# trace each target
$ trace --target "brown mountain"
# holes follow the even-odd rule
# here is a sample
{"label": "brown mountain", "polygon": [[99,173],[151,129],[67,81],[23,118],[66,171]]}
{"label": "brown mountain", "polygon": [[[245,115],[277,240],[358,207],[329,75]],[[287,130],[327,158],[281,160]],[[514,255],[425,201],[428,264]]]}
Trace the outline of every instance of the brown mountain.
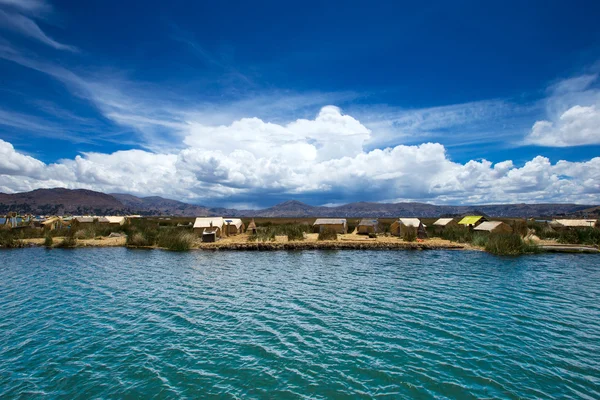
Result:
{"label": "brown mountain", "polygon": [[110,195],[95,191],[80,189],[73,190],[60,188],[52,189],[38,189],[33,191],[13,194],[6,194],[0,193],[0,213],[4,214],[10,211],[16,211],[22,213],[45,214],[59,215],[64,214],[122,214],[127,212],[126,207],[118,200]]}
{"label": "brown mountain", "polygon": [[320,217],[372,217],[389,218],[414,216],[421,217],[458,216],[469,214],[487,215],[493,217],[536,217],[577,216],[582,217],[598,212],[598,206],[570,204],[508,204],[457,206],[445,206],[414,202],[400,203],[385,203],[357,202],[334,207],[316,207],[295,200],[289,201],[261,210],[240,210],[208,207],[189,204],[156,196],[142,198],[126,194],[108,194],[87,190],[73,190],[57,188],[35,190],[30,192],[11,194],[0,194],[0,215],[13,210],[22,213],[45,214],[71,214],[122,215],[127,214],[189,216],[207,216],[224,215],[234,217],[280,217],[297,218]]}

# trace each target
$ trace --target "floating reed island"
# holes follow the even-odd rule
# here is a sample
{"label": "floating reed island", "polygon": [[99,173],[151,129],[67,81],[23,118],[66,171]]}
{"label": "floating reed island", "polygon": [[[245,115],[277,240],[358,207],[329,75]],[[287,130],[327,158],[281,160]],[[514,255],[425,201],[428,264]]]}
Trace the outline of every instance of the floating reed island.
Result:
{"label": "floating reed island", "polygon": [[556,220],[490,219],[483,216],[467,216],[456,218],[422,219],[416,218],[379,219],[321,218],[273,218],[251,219],[216,217],[183,218],[177,217],[97,216],[43,217],[19,216],[13,214],[5,217],[3,225],[0,229],[0,247],[44,246],[48,248],[97,247],[125,246],[132,248],[157,248],[178,251],[197,249],[206,250],[305,250],[322,249],[341,250],[350,249],[417,250],[440,249],[467,250],[482,250],[501,255],[514,255],[544,251],[597,253],[600,242],[600,227],[597,220]]}

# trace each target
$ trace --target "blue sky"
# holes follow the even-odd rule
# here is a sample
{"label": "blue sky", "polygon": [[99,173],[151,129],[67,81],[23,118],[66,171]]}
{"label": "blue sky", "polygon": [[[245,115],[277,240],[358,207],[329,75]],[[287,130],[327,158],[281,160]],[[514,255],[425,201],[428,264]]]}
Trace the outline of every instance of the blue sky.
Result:
{"label": "blue sky", "polygon": [[242,207],[264,207],[292,198],[315,204],[336,204],[354,201],[420,201],[443,204],[511,202],[555,202],[600,203],[600,23],[600,3],[595,1],[485,2],[472,1],[415,3],[411,2],[145,2],[0,0],[0,192],[13,192],[56,186],[169,197],[196,203]]}

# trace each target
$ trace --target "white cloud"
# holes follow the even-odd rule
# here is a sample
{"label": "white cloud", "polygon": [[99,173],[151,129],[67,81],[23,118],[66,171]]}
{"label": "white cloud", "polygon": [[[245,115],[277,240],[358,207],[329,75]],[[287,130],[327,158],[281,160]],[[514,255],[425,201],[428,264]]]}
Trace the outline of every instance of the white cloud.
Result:
{"label": "white cloud", "polygon": [[49,11],[51,7],[45,3],[40,1],[25,0],[21,1],[9,0],[0,0],[0,6],[4,6],[5,10],[0,9],[0,28],[11,30],[20,34],[36,40],[49,46],[59,50],[65,50],[73,52],[79,51],[76,47],[64,44],[57,41],[48,36],[38,25],[31,16],[36,16],[41,13]]}
{"label": "white cloud", "polygon": [[585,75],[580,77],[569,79],[558,83],[550,87],[550,95],[547,101],[547,112],[549,119],[536,121],[525,139],[525,144],[553,147],[563,147],[600,144],[600,90],[592,85],[598,80],[598,75]]}
{"label": "white cloud", "polygon": [[449,203],[537,202],[552,201],[590,203],[600,203],[600,157],[582,163],[561,161],[553,165],[547,158],[538,156],[518,168],[509,160],[494,164],[486,160],[457,163],[450,160],[443,145],[431,143],[365,151],[364,147],[370,136],[370,131],[355,118],[343,114],[339,108],[327,105],[312,119],[300,119],[284,125],[265,122],[257,118],[238,120],[229,125],[209,126],[192,123],[187,126],[184,149],[163,154],[140,150],[119,151],[111,154],[87,153],[70,160],[63,160],[48,165],[16,151],[10,143],[0,141],[0,189],[9,192],[57,186],[100,190],[106,192],[125,192],[140,195],[157,195],[202,203],[235,202],[260,203],[263,197],[272,195],[291,198],[301,195],[334,199],[359,200],[367,193],[371,200],[391,201],[420,200]]}

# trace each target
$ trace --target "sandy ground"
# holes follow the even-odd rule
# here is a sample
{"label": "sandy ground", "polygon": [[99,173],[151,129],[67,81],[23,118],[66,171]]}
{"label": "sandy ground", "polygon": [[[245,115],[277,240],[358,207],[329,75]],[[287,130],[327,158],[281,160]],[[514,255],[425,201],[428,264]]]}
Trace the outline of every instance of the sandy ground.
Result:
{"label": "sandy ground", "polygon": [[[318,241],[318,234],[306,234],[306,240],[288,242],[287,236],[276,236],[275,241],[262,243],[249,242],[247,233],[235,236],[223,237],[215,243],[202,243],[198,237],[192,247],[196,249],[253,249],[258,248],[262,250],[275,249],[330,248],[337,248],[342,249],[351,248],[441,248],[479,250],[473,246],[451,242],[437,238],[421,240],[414,242],[404,242],[401,238],[390,236],[381,236],[377,238],[370,238],[364,235],[350,234],[338,235],[338,239],[334,241]],[[110,238],[106,237],[91,239],[77,239],[77,247],[122,247],[126,245],[126,237]],[[23,239],[25,243],[32,245],[43,246],[44,238],[35,239]],[[54,237],[53,241],[55,245],[61,241],[63,237]]]}

